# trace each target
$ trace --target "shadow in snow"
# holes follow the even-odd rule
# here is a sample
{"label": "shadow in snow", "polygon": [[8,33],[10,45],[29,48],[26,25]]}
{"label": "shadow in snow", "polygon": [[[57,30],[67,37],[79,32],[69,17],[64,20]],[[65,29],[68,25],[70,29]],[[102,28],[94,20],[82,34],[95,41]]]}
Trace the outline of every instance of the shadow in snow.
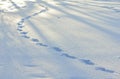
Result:
{"label": "shadow in snow", "polygon": [[[91,21],[85,18],[79,16],[78,18],[78,16],[67,12],[61,9],[60,8],[47,3],[48,2],[42,1],[39,2],[38,0],[37,1],[39,4],[40,2],[48,6],[49,7],[64,13],[65,14],[69,17],[73,19],[74,20],[78,21],[79,22],[83,22],[83,23],[95,28],[99,30],[108,34],[114,35],[117,36],[119,35],[107,29],[103,28],[98,25],[95,24]],[[70,55],[66,53],[62,53],[63,51],[64,50],[58,47],[49,47],[58,52],[60,52],[61,56],[68,57],[66,58],[74,59],[78,60],[87,65],[95,65],[95,63],[88,59],[80,59],[77,57]],[[41,13],[44,12],[48,11],[47,10],[47,8],[45,8],[45,9],[31,15],[25,17],[20,20],[22,21],[19,21],[18,25],[18,29],[16,30],[21,31],[22,31],[23,26],[24,27],[23,25],[25,21],[25,20],[29,20],[31,17],[36,16]],[[19,33],[24,35],[21,37],[28,38],[33,38],[30,40],[36,43],[36,45],[41,46],[47,47],[50,45],[42,43],[39,41],[39,39],[34,38],[30,36],[25,35],[29,32],[21,32]],[[35,27],[37,26],[35,25],[30,21],[28,21],[28,22],[36,32],[38,32],[45,41],[47,41],[45,37],[41,31],[37,29],[39,28]],[[96,70],[102,71],[110,73],[114,73],[116,71],[111,70],[101,67],[95,67]],[[39,74],[34,74],[30,76],[37,77],[42,77],[42,78],[46,76],[44,76]],[[29,67],[33,67],[33,65],[28,65]]]}
{"label": "shadow in snow", "polygon": [[10,0],[9,0],[15,8],[20,9],[20,8],[14,1]]}

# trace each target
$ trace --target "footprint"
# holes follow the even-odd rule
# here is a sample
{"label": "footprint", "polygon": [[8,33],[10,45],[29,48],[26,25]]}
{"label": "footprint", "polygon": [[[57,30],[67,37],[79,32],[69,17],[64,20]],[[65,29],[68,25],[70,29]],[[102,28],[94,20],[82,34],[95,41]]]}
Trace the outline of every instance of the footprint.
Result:
{"label": "footprint", "polygon": [[23,30],[18,28],[17,30],[19,31],[23,31]]}
{"label": "footprint", "polygon": [[35,38],[30,39],[34,42],[39,42],[39,40]]}
{"label": "footprint", "polygon": [[23,36],[22,37],[29,39],[30,37],[25,35]]}
{"label": "footprint", "polygon": [[107,69],[103,67],[97,67],[94,69],[101,71],[103,71],[109,73],[115,73],[115,71],[108,69]]}
{"label": "footprint", "polygon": [[46,11],[47,10],[42,10],[38,13],[42,13]]}
{"label": "footprint", "polygon": [[48,45],[41,43],[36,43],[36,45],[47,47],[48,47]]}
{"label": "footprint", "polygon": [[23,28],[24,26],[23,25],[19,25],[18,28]]}
{"label": "footprint", "polygon": [[19,34],[27,34],[29,32],[22,32]]}
{"label": "footprint", "polygon": [[31,18],[31,16],[27,16],[27,17],[24,18],[27,19]]}
{"label": "footprint", "polygon": [[23,19],[21,19],[21,21],[19,23],[23,24],[25,20]]}
{"label": "footprint", "polygon": [[39,14],[40,13],[35,13],[31,16],[35,16]]}
{"label": "footprint", "polygon": [[64,51],[58,47],[53,47],[54,50],[60,52]]}
{"label": "footprint", "polygon": [[64,56],[67,57],[71,59],[76,59],[76,57],[74,56],[69,55],[69,54],[64,53],[60,56]]}
{"label": "footprint", "polygon": [[91,65],[95,65],[95,63],[94,63],[90,60],[84,59],[80,59],[78,60],[84,63],[84,64]]}
{"label": "footprint", "polygon": [[19,22],[19,23],[16,24],[19,25],[19,26],[23,24],[24,23]]}

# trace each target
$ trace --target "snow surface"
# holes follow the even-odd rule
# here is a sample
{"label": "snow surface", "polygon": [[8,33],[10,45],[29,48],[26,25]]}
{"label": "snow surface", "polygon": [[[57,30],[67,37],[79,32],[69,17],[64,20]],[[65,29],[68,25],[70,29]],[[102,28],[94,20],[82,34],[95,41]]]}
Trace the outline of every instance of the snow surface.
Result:
{"label": "snow surface", "polygon": [[120,21],[120,0],[0,0],[0,79],[120,79]]}

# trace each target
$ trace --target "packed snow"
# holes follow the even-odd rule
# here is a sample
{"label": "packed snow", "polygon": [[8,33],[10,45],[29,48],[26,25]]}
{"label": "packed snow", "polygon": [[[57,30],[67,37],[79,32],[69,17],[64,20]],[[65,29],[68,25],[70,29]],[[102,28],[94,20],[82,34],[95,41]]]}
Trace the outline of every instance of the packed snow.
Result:
{"label": "packed snow", "polygon": [[0,0],[0,79],[120,79],[120,21],[120,0]]}

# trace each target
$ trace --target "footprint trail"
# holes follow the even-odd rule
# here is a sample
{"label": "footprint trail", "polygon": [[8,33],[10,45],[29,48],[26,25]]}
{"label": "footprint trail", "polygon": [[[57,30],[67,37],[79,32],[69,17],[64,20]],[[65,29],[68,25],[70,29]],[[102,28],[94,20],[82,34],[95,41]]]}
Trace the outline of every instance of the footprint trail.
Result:
{"label": "footprint trail", "polygon": [[[38,12],[34,13],[31,15],[25,17],[20,20],[17,24],[17,31],[20,33],[21,37],[28,39],[30,40],[28,41],[34,42],[34,44],[41,47],[41,46],[44,47],[49,48],[59,53],[61,55],[59,56],[65,57],[70,59],[80,61],[78,62],[82,63],[86,65],[92,66],[96,69],[95,70],[104,72],[114,74],[112,73],[118,74],[119,74],[119,73],[115,71],[108,68],[98,66],[98,65],[91,60],[89,59],[79,58],[79,57],[68,54],[67,52],[59,47],[56,46],[52,47],[50,45],[42,43],[41,41],[40,43],[40,40],[34,37],[28,35],[29,32],[28,32],[22,29],[25,27],[28,27],[24,25],[26,24],[24,23],[28,20],[29,20],[33,17],[41,14],[42,13],[46,12],[47,10],[48,12],[48,8],[44,6],[41,7],[44,7],[44,9],[43,9]],[[38,75],[33,75],[36,76]]]}

